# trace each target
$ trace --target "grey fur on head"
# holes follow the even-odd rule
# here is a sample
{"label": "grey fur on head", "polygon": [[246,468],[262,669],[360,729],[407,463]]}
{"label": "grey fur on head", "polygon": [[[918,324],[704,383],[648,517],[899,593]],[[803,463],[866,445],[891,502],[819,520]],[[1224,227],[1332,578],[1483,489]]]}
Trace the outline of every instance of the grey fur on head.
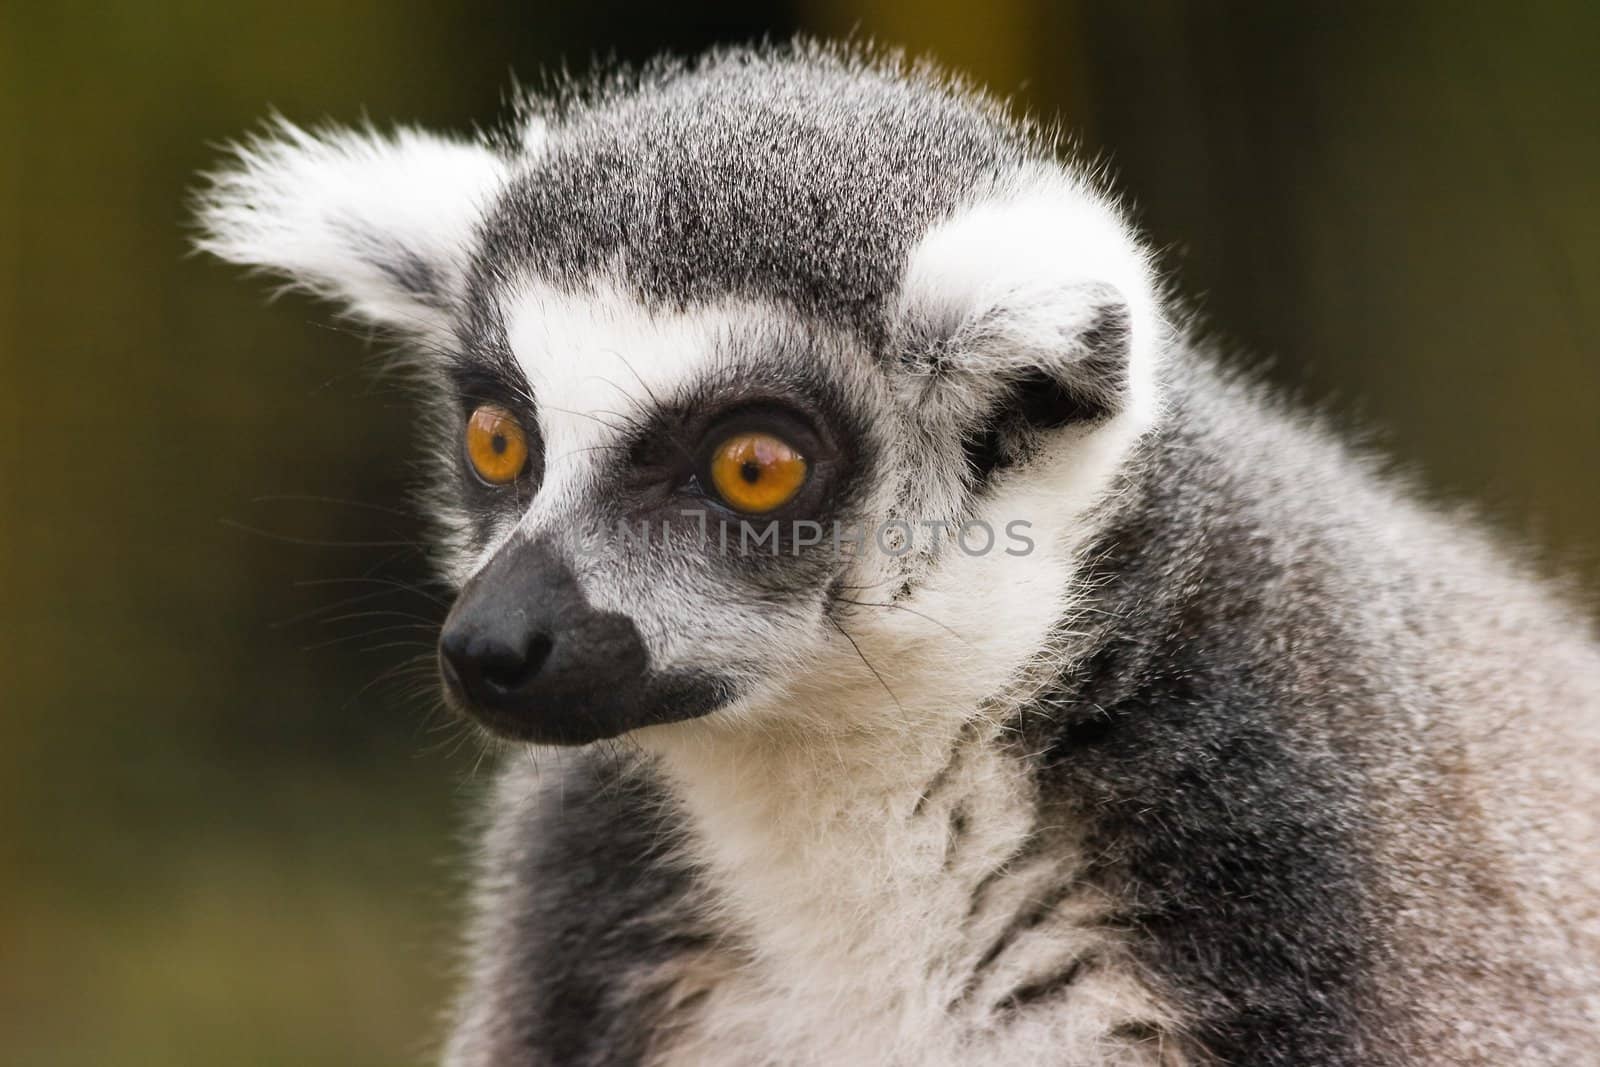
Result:
{"label": "grey fur on head", "polygon": [[[482,140],[276,126],[240,147],[202,196],[203,248],[274,272],[413,342],[434,436],[443,571],[461,592],[440,645],[452,702],[496,732],[539,746],[513,749],[488,812],[466,978],[444,1059],[450,1064],[1574,1064],[1600,1061],[1600,653],[1588,621],[1468,522],[1430,507],[1318,424],[1217,363],[1179,328],[1147,252],[1107,192],[1042,134],[971,88],[892,58],[800,42],[661,64],[528,100],[510,129]],[[746,507],[718,474],[725,451],[751,485],[801,470],[777,504]],[[728,552],[725,536],[758,518],[779,528],[768,551]],[[970,552],[968,531],[1013,532],[1028,550]],[[872,531],[846,550],[810,528]],[[502,473],[476,447],[528,457]],[[644,525],[649,545],[612,535]]]}

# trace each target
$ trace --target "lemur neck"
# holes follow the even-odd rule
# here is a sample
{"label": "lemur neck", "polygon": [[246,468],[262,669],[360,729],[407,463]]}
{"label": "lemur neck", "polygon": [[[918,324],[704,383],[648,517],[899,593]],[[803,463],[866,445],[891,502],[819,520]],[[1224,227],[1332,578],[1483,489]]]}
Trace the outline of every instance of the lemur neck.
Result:
{"label": "lemur neck", "polygon": [[1003,743],[999,717],[977,708],[912,715],[890,705],[873,727],[798,738],[723,727],[683,732],[661,748],[664,769],[691,820],[691,846],[705,865],[713,890],[741,921],[760,955],[783,961],[783,982],[838,993],[842,981],[875,998],[953,958],[951,941],[971,907],[972,883],[1020,851],[1033,830],[1036,810],[1032,780]]}

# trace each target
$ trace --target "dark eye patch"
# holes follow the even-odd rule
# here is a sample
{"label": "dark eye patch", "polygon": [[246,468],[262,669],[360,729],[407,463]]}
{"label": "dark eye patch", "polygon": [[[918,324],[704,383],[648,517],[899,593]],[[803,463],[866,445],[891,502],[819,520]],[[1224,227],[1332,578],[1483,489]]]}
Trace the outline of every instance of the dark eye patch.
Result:
{"label": "dark eye patch", "polygon": [[[789,502],[761,518],[825,522],[846,510],[860,480],[860,461],[867,428],[843,388],[825,373],[826,361],[810,348],[814,342],[799,336],[776,337],[764,331],[760,337],[727,340],[738,347],[701,379],[666,397],[631,426],[611,476],[612,504],[620,516],[656,518],[687,510],[706,512],[713,521],[736,521],[745,518],[726,506],[714,490],[710,469],[714,453],[731,437],[744,432],[771,435],[789,444],[808,463],[807,481]],[[750,357],[752,349],[768,354]]]}
{"label": "dark eye patch", "polygon": [[536,429],[536,411],[531,399],[531,392],[518,375],[514,378],[493,365],[473,362],[459,364],[450,368],[447,372],[460,408],[468,414],[477,407],[486,404],[494,404],[514,412],[529,431]]}
{"label": "dark eye patch", "polygon": [[[448,430],[460,444],[453,449],[460,458],[457,485],[472,515],[486,516],[526,507],[542,483],[546,460],[544,444],[529,391],[519,375],[508,374],[495,364],[461,361],[446,371],[455,395],[457,414]],[[466,424],[476,410],[488,406],[500,408],[514,417],[523,434],[522,446],[528,450],[524,470],[512,485],[491,486],[475,473],[466,446]],[[503,452],[510,442],[496,439],[488,446],[497,453]]]}

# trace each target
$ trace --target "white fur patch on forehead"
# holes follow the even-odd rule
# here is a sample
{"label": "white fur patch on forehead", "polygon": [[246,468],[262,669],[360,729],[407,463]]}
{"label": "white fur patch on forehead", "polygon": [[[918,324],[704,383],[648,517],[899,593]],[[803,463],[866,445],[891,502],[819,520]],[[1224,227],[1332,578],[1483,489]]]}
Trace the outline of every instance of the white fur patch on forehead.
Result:
{"label": "white fur patch on forehead", "polygon": [[1153,416],[1157,402],[1155,364],[1166,334],[1150,258],[1113,205],[1079,178],[1052,166],[1019,173],[933,228],[909,253],[895,318],[903,332],[937,336],[960,354],[949,369],[968,377],[1004,376],[1038,365],[1041,353],[1071,353],[1073,339],[1091,328],[1109,300],[1121,306],[1128,329],[1127,404],[1143,421]]}
{"label": "white fur patch on forehead", "polygon": [[658,312],[645,307],[620,287],[600,283],[577,294],[530,279],[511,287],[500,300],[510,350],[530,385],[547,451],[546,488],[569,484],[579,472],[600,462],[607,446],[617,441],[641,416],[711,372],[716,359],[727,352],[726,340],[771,322],[776,311],[734,301],[688,312]]}
{"label": "white fur patch on forehead", "polygon": [[488,146],[407,128],[384,134],[371,129],[307,131],[279,118],[263,133],[235,146],[231,162],[212,174],[199,198],[200,248],[231,262],[262,268],[286,277],[291,285],[343,303],[351,313],[376,325],[413,333],[431,333],[443,328],[450,304],[459,297],[477,226],[507,179],[511,164]]}

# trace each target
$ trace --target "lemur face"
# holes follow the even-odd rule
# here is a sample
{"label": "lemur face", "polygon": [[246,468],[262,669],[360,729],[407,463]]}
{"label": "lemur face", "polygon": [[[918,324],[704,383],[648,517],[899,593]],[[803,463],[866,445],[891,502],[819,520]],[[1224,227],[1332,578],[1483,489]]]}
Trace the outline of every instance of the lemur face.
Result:
{"label": "lemur face", "polygon": [[1076,546],[1072,533],[1150,414],[1158,323],[1146,260],[1112,209],[988,102],[921,75],[804,48],[780,54],[735,53],[533,107],[510,142],[467,144],[416,133],[306,133],[284,124],[244,147],[204,197],[202,246],[233,260],[269,267],[413,341],[432,405],[445,571],[459,592],[440,639],[440,665],[450,701],[498,734],[547,743],[580,743],[702,717],[733,727],[886,689],[899,707],[955,697],[950,687],[999,686],[1060,618]]}
{"label": "lemur face", "polygon": [[807,662],[847,566],[850,545],[834,547],[832,533],[861,524],[875,510],[876,464],[893,435],[871,417],[890,410],[887,384],[855,339],[774,308],[733,300],[686,309],[651,308],[616,284],[563,293],[530,276],[492,298],[504,334],[489,347],[498,358],[461,360],[450,373],[459,413],[444,445],[459,457],[446,476],[463,521],[468,546],[456,561],[463,588],[440,637],[441,663],[448,690],[458,704],[501,733],[548,742],[581,742],[712,711]]}

